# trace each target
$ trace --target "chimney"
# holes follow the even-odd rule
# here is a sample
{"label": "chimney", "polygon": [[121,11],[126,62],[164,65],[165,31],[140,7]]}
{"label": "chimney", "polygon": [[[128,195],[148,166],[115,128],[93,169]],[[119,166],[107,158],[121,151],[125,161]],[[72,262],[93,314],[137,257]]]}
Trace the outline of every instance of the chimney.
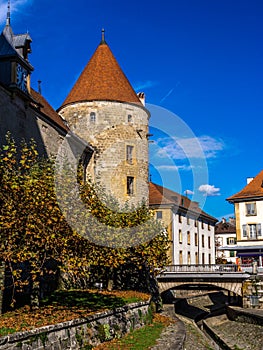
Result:
{"label": "chimney", "polygon": [[226,223],[226,219],[224,218],[222,218],[222,223]]}
{"label": "chimney", "polygon": [[247,184],[248,184],[255,178],[253,177],[248,177],[247,180]]}
{"label": "chimney", "polygon": [[38,91],[40,95],[42,94],[41,83],[43,82],[40,80],[38,80]]}
{"label": "chimney", "polygon": [[235,226],[236,222],[235,218],[234,217],[230,217],[229,219],[229,223],[234,226]]}
{"label": "chimney", "polygon": [[145,93],[144,92],[141,92],[137,93],[137,95],[144,107],[145,105]]}

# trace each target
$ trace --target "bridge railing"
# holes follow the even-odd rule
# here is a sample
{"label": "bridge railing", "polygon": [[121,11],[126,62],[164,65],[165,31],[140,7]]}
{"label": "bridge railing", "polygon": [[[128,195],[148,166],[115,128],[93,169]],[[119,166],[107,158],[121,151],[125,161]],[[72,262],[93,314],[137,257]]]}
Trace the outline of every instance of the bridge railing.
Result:
{"label": "bridge railing", "polygon": [[166,266],[165,270],[161,271],[163,272],[180,273],[187,273],[187,272],[191,273],[195,272],[196,273],[209,273],[209,272],[213,273],[222,272],[226,273],[241,272],[252,272],[252,264],[243,265],[227,264],[214,264],[212,265],[208,264],[204,264],[202,265],[172,265]]}

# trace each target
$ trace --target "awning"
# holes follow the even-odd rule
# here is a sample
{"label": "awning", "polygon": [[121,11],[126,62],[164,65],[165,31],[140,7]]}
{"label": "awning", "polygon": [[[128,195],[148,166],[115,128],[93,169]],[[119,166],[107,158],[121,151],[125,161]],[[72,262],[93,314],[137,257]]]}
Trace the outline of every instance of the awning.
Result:
{"label": "awning", "polygon": [[259,252],[263,252],[263,246],[261,245],[255,246],[242,246],[234,245],[232,246],[221,246],[216,249],[220,250],[237,251],[250,251],[250,250]]}
{"label": "awning", "polygon": [[239,252],[237,253],[237,257],[248,257],[259,256],[263,256],[263,252],[250,252],[246,251],[248,252]]}

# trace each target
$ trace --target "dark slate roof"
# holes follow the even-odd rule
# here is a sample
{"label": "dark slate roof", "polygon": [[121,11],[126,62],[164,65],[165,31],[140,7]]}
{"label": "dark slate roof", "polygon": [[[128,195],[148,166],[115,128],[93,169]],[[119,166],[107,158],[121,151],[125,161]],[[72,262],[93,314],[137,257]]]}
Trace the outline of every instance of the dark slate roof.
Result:
{"label": "dark slate roof", "polygon": [[29,34],[27,32],[26,34],[22,34],[14,35],[13,38],[13,43],[14,47],[20,47],[24,46],[26,41],[28,41],[32,42],[32,40]]}
{"label": "dark slate roof", "polygon": [[2,33],[0,36],[0,56],[4,57],[17,56],[17,52],[14,48],[9,42],[6,38],[4,34]]}

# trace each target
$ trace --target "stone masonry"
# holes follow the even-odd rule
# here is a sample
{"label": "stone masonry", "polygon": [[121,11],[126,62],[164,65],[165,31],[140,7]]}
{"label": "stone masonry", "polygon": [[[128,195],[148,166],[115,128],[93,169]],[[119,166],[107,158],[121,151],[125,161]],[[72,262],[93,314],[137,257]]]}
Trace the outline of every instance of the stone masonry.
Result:
{"label": "stone masonry", "polygon": [[69,349],[73,350],[86,349],[90,349],[99,344],[105,341],[120,337],[134,329],[137,329],[150,322],[152,318],[152,312],[149,302],[141,302],[130,304],[116,309],[88,316],[84,319],[77,319],[53,325],[47,326],[24,332],[15,333],[7,336],[0,337],[0,350],[15,350],[19,349],[36,350],[58,350]]}
{"label": "stone masonry", "polygon": [[[129,103],[105,101],[92,101],[88,102],[80,102],[64,106],[60,109],[59,113],[68,123],[71,130],[90,144],[95,149],[94,163],[89,166],[88,172],[93,175],[97,182],[101,183],[107,191],[114,195],[123,205],[126,201],[130,204],[136,205],[144,199],[148,200],[148,122],[149,114],[143,105]],[[134,177],[134,193],[130,194],[127,193],[127,177]],[[132,146],[133,148],[131,159],[127,159],[127,146]]]}

